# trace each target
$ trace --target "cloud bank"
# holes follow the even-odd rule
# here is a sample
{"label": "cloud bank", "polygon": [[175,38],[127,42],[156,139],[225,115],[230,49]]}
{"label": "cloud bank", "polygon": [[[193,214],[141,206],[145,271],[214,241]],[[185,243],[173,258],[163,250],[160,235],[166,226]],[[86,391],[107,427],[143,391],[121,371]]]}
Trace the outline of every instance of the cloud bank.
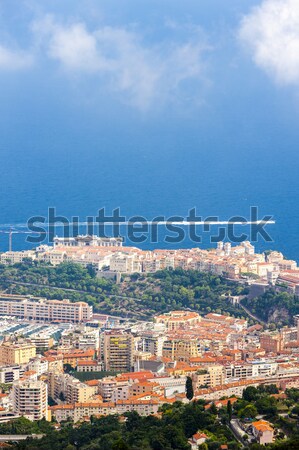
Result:
{"label": "cloud bank", "polygon": [[102,26],[94,30],[89,30],[85,23],[77,22],[65,25],[57,22],[54,17],[48,16],[42,20],[34,23],[33,30],[42,48],[49,58],[56,61],[70,75],[88,75],[99,78],[100,84],[110,91],[121,93],[124,99],[141,110],[146,110],[158,101],[170,101],[181,96],[188,95],[184,91],[184,82],[191,81],[199,87],[203,84],[205,68],[203,60],[203,55],[208,49],[199,32],[193,31],[193,35],[189,35],[184,43],[171,42],[144,44],[142,33],[121,27]]}
{"label": "cloud bank", "polygon": [[253,56],[254,62],[278,83],[289,85],[299,85],[299,0],[264,0],[260,6],[254,8],[248,15],[243,18],[239,31],[239,37],[249,48]]}
{"label": "cloud bank", "polygon": [[4,46],[0,44],[0,71],[15,71],[29,67],[33,61],[33,57],[29,53],[18,51],[11,50]]}

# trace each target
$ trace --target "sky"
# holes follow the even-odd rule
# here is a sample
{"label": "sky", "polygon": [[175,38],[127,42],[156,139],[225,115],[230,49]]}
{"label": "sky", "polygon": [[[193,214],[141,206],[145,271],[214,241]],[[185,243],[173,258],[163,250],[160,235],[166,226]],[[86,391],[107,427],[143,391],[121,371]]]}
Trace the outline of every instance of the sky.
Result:
{"label": "sky", "polygon": [[227,95],[239,93],[233,90],[233,81],[243,79],[243,87],[249,89],[255,84],[257,89],[264,84],[271,84],[272,95],[279,95],[279,90],[297,89],[299,81],[299,6],[296,0],[231,1],[209,0],[180,2],[175,0],[162,1],[148,0],[108,1],[46,0],[42,2],[31,0],[1,0],[0,5],[0,73],[3,87],[8,84],[1,94],[10,98],[11,102],[19,105],[25,102],[26,96],[20,97],[20,91],[26,90],[28,100],[34,87],[35,95],[31,100],[35,107],[41,95],[53,104],[53,95],[64,96],[58,99],[69,106],[86,108],[90,111],[108,106],[108,113],[115,114],[115,109],[121,108],[120,113],[139,114],[146,120],[171,108],[173,114],[203,109],[213,105],[212,98],[227,89]]}
{"label": "sky", "polygon": [[[293,224],[294,239],[299,215],[297,201],[299,189],[297,180],[299,131],[299,2],[295,0],[158,0],[84,0],[0,0],[0,174],[2,179],[0,223],[24,222],[31,214],[44,214],[47,206],[56,206],[63,214],[94,214],[98,208],[123,206],[129,214],[182,214],[195,205],[202,208],[204,214],[219,214],[224,221],[231,214],[244,214],[250,205],[258,205],[265,214],[276,214],[283,225],[279,232],[281,241],[290,220]],[[145,184],[152,186],[153,196],[146,196]]]}

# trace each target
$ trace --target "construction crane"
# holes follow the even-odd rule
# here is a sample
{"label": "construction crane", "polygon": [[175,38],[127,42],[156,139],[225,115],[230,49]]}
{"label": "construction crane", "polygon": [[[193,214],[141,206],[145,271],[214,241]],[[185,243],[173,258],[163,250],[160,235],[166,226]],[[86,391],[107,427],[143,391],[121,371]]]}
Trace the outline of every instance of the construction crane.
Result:
{"label": "construction crane", "polygon": [[47,232],[40,232],[26,231],[18,230],[12,227],[8,228],[10,229],[0,229],[0,233],[7,234],[8,234],[9,244],[9,251],[12,251],[12,238],[13,234],[47,234]]}

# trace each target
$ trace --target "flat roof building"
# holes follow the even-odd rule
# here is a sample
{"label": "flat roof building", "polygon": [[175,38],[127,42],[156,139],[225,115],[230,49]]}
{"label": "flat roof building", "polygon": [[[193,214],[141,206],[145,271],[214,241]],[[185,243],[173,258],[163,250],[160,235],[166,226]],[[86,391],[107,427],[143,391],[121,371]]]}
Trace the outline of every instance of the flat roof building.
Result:
{"label": "flat roof building", "polygon": [[18,381],[14,383],[12,391],[13,405],[14,412],[19,415],[25,417],[30,420],[40,420],[43,418],[47,418],[47,411],[48,405],[47,400],[48,396],[47,389],[47,385],[42,381],[30,381],[26,380],[21,382]]}
{"label": "flat roof building", "polygon": [[34,344],[25,342],[24,343],[4,342],[0,347],[0,365],[6,366],[18,364],[25,364],[29,362],[32,357],[33,359],[36,355],[36,348]]}
{"label": "flat roof building", "polygon": [[92,306],[90,306],[84,302],[78,302],[72,303],[68,300],[50,300],[25,296],[10,295],[6,294],[1,294],[0,299],[0,315],[19,317],[29,320],[56,322],[66,322],[79,323],[89,321],[92,317]]}
{"label": "flat roof building", "polygon": [[105,370],[109,371],[122,372],[129,372],[133,370],[134,360],[134,338],[132,334],[121,331],[108,331],[104,333],[104,360]]}

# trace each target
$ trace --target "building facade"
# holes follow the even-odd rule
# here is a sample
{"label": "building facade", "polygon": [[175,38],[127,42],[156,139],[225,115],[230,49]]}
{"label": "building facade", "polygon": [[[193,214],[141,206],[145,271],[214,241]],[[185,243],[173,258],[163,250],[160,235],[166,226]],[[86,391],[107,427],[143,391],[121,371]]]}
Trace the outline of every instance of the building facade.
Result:
{"label": "building facade", "polygon": [[122,372],[129,372],[133,370],[134,362],[134,338],[132,334],[121,331],[109,331],[105,332],[104,337],[104,346],[103,350],[104,354],[104,362],[105,370],[109,371]]}
{"label": "building facade", "polygon": [[15,413],[28,419],[33,421],[38,420],[45,418],[47,419],[47,411],[48,405],[47,400],[48,396],[47,391],[47,385],[42,381],[26,381],[20,382],[16,382],[13,386],[12,392],[13,404],[13,408]]}
{"label": "building facade", "polygon": [[84,302],[78,302],[72,303],[68,300],[48,300],[40,298],[33,298],[25,296],[18,296],[5,294],[1,294],[0,299],[0,315],[13,316],[30,320],[54,322],[66,322],[79,323],[89,321],[92,317],[92,306],[90,306]]}

